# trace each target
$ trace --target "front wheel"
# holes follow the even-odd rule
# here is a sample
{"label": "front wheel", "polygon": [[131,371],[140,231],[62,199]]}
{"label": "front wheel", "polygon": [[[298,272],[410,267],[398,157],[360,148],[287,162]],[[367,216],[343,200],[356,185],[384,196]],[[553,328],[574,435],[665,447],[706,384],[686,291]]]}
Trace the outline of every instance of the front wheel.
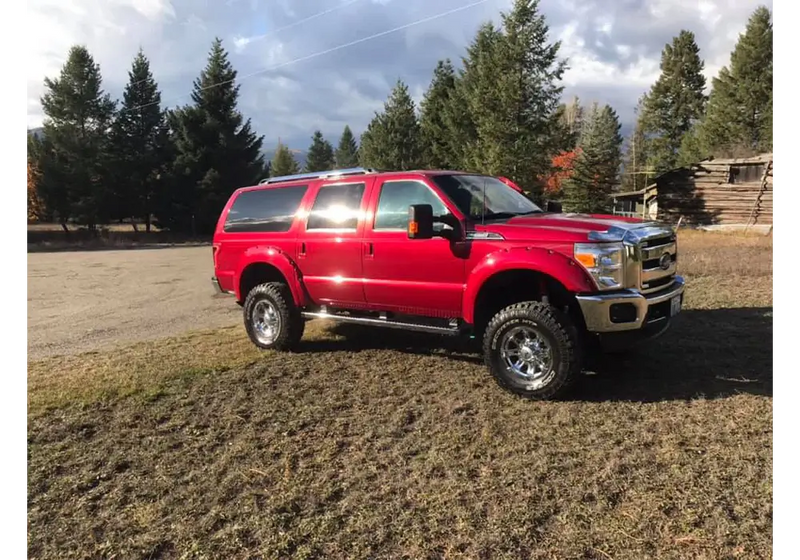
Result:
{"label": "front wheel", "polygon": [[261,349],[288,350],[294,349],[302,337],[304,331],[305,323],[294,302],[287,286],[281,283],[264,283],[255,287],[248,293],[243,306],[244,323],[248,335],[252,342]]}
{"label": "front wheel", "polygon": [[492,318],[484,333],[483,350],[485,363],[499,385],[509,391],[529,399],[542,400],[561,396],[568,390],[580,371],[581,361],[577,333],[568,316],[556,309],[542,302],[530,301],[511,305],[503,309]]}

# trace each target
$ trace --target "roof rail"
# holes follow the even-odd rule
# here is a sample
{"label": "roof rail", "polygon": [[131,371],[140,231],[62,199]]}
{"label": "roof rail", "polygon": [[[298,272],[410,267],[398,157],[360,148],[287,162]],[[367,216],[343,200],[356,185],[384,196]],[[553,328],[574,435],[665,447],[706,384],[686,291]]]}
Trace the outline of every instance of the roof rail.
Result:
{"label": "roof rail", "polygon": [[303,173],[262,179],[258,184],[272,184],[299,180],[328,179],[353,175],[360,175],[377,172],[377,169],[357,167],[355,168],[340,169],[317,172]]}

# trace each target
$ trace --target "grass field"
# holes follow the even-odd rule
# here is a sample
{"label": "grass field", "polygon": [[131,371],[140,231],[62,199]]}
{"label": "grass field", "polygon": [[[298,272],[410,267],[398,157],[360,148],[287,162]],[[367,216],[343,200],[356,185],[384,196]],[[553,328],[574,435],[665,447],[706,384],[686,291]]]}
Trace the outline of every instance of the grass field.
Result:
{"label": "grass field", "polygon": [[559,402],[531,403],[502,392],[492,381],[477,355],[453,343],[408,334],[310,324],[301,353],[286,355],[256,352],[240,328],[195,333],[154,343],[29,363],[28,470],[29,558],[475,558],[610,559],[771,558],[772,537],[772,238],[686,232],[680,235],[681,271],[689,279],[684,314],[667,335],[630,356],[608,362],[584,376],[571,396]]}

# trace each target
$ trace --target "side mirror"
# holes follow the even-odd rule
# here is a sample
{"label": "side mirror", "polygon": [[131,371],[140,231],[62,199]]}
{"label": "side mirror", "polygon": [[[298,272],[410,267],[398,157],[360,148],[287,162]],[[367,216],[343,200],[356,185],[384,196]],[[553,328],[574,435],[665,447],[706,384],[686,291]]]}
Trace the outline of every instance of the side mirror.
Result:
{"label": "side mirror", "polygon": [[547,201],[546,206],[546,212],[553,213],[562,213],[562,203],[554,201]]}
{"label": "side mirror", "polygon": [[418,205],[413,205],[409,206],[409,212],[407,232],[409,239],[430,239],[434,237],[433,222],[433,210],[431,205],[427,204],[422,204]]}

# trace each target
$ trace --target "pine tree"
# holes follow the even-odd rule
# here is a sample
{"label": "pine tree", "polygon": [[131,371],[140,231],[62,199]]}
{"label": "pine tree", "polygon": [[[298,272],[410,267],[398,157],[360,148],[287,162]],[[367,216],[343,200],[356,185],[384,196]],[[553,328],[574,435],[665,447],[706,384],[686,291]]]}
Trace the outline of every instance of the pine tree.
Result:
{"label": "pine tree", "polygon": [[384,111],[376,114],[362,137],[360,152],[360,157],[363,165],[384,170],[405,170],[418,169],[423,166],[423,153],[420,130],[414,103],[405,84],[399,79],[384,106]]}
{"label": "pine tree", "polygon": [[165,113],[160,106],[161,96],[150,69],[149,61],[140,49],[133,62],[129,75],[129,82],[124,90],[122,105],[114,125],[112,137],[114,148],[116,178],[114,182],[115,201],[117,206],[115,214],[120,218],[133,217],[143,220],[147,231],[150,232],[151,216],[155,210],[166,180],[167,166],[170,160],[170,147]]}
{"label": "pine tree", "polygon": [[333,147],[328,141],[324,139],[321,132],[317,129],[312,138],[312,142],[307,154],[305,170],[309,172],[327,171],[333,169],[335,165]]}
{"label": "pine tree", "polygon": [[358,147],[355,139],[350,127],[346,125],[342,134],[337,148],[335,154],[336,167],[339,169],[347,169],[357,167],[359,163]]}
{"label": "pine tree", "polygon": [[744,33],[740,37],[731,55],[730,68],[723,67],[718,76],[712,80],[712,88],[706,116],[700,131],[701,141],[705,150],[717,156],[746,156],[772,150],[773,42],[772,15],[766,7],[760,6],[750,17]]}
{"label": "pine tree", "polygon": [[291,151],[286,145],[279,143],[270,166],[270,177],[276,177],[297,174],[299,171],[299,166]]}
{"label": "pine tree", "polygon": [[606,105],[600,110],[595,102],[584,126],[579,143],[580,152],[575,161],[572,177],[564,185],[564,209],[575,212],[598,213],[607,212],[610,206],[610,195],[617,184],[621,159],[621,150],[622,140],[619,120],[615,112],[610,106]]}
{"label": "pine tree", "polygon": [[39,173],[34,164],[28,159],[27,166],[27,217],[28,221],[40,220],[43,216],[43,210],[41,201],[38,192]]}
{"label": "pine tree", "polygon": [[496,34],[491,26],[483,27],[468,53],[469,64],[465,64],[465,80],[467,88],[467,104],[474,123],[477,140],[469,151],[470,164],[485,173],[506,176],[536,197],[540,194],[541,188],[538,178],[549,174],[551,155],[558,151],[558,106],[562,88],[559,83],[566,64],[558,59],[560,43],[547,43],[549,29],[543,15],[539,13],[538,0],[515,0],[511,11],[502,15],[503,31]]}
{"label": "pine tree", "polygon": [[647,94],[641,118],[644,132],[647,137],[648,162],[657,173],[676,168],[679,150],[683,137],[704,114],[706,101],[704,90],[706,82],[703,72],[704,64],[699,55],[699,50],[693,33],[683,30],[671,43],[665,46],[661,59],[661,75]]}
{"label": "pine tree", "polygon": [[451,60],[439,61],[434,71],[434,76],[421,104],[420,119],[420,128],[425,151],[425,165],[431,169],[454,169],[457,160],[453,144],[454,139],[449,130],[447,112],[451,110],[456,83],[456,75]]}
{"label": "pine tree", "polygon": [[233,68],[219,38],[212,45],[206,66],[194,83],[193,104],[178,109],[167,116],[176,152],[173,171],[174,175],[168,199],[159,214],[159,224],[174,230],[196,233],[211,233],[223,207],[232,192],[237,188],[257,183],[263,177],[264,163],[261,151],[264,136],[258,136],[252,131],[250,119],[245,120],[237,108],[239,88],[235,83],[237,73]]}
{"label": "pine tree", "polygon": [[93,229],[108,219],[110,154],[109,134],[115,107],[109,95],[103,93],[100,69],[84,46],[73,46],[58,79],[45,78],[46,91],[41,100],[45,115],[43,137],[35,151],[39,160],[34,162],[42,175],[38,191],[44,202],[63,226],[70,218]]}

